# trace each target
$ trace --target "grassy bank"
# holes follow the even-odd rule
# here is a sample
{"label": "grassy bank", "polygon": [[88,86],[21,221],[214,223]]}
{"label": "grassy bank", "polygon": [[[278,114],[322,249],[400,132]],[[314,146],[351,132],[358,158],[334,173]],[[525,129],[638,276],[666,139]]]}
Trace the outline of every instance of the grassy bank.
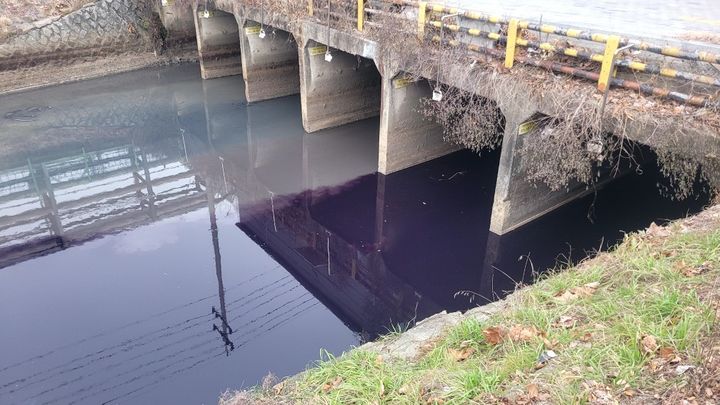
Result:
{"label": "grassy bank", "polygon": [[297,378],[248,392],[236,393],[222,400],[224,404],[257,403],[381,404],[548,403],[557,404],[596,403],[713,403],[720,390],[718,382],[720,343],[715,323],[720,275],[720,205],[695,217],[674,223],[665,228],[653,226],[645,232],[630,235],[612,252],[602,254],[575,267],[551,273],[534,285],[519,291],[508,298],[506,309],[484,320],[468,317],[437,341],[431,342],[422,356],[411,361],[387,359],[371,351],[354,350],[338,358],[328,357]]}

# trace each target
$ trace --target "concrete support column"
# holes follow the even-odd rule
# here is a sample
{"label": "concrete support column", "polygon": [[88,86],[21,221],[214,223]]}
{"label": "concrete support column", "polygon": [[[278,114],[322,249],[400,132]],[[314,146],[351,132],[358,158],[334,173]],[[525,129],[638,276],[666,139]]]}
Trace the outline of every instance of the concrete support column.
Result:
{"label": "concrete support column", "polygon": [[571,186],[570,190],[563,189],[554,191],[543,184],[532,184],[527,181],[522,162],[518,151],[525,142],[542,142],[541,136],[542,128],[529,130],[532,126],[522,125],[535,119],[536,110],[530,106],[517,106],[503,109],[506,122],[491,219],[490,231],[498,235],[502,235],[518,228],[569,202],[581,197],[591,191],[582,185]]}
{"label": "concrete support column", "polygon": [[373,61],[333,49],[331,63],[325,60],[325,46],[313,41],[308,41],[304,46],[299,48],[300,72],[300,88],[303,124],[306,131],[310,133],[323,129],[338,126],[378,115],[380,108],[381,77]]}
{"label": "concrete support column", "polygon": [[235,18],[232,14],[216,10],[209,10],[206,15],[204,7],[194,8],[194,16],[199,57],[201,68],[202,79],[208,79],[236,75],[240,75],[242,71],[242,65],[240,55],[240,42],[238,25]]}
{"label": "concrete support column", "polygon": [[297,45],[293,36],[286,31],[265,27],[265,38],[259,37],[261,27],[259,23],[252,21],[246,21],[240,34],[241,46],[242,72],[244,79],[247,102],[256,102],[300,93],[299,65]]}
{"label": "concrete support column", "polygon": [[443,156],[461,149],[461,146],[443,141],[443,130],[441,126],[424,118],[419,111],[421,107],[421,99],[432,97],[432,89],[426,79],[415,81],[403,72],[398,74],[383,76],[382,83],[379,146],[378,172],[388,174]]}
{"label": "concrete support column", "polygon": [[161,21],[167,33],[165,40],[167,46],[174,46],[193,41],[196,35],[193,14],[193,9],[187,5],[178,5],[175,0],[159,0],[158,12]]}

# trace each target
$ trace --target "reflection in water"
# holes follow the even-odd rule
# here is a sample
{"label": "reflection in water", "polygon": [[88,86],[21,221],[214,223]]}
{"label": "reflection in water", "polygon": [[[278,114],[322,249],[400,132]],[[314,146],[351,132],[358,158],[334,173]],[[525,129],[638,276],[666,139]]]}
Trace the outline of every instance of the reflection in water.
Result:
{"label": "reflection in water", "polygon": [[[530,281],[534,272],[554,265],[559,253],[577,261],[587,249],[609,246],[625,232],[647,225],[652,219],[676,217],[701,206],[702,201],[681,205],[657,198],[652,164],[643,176],[625,176],[596,195],[570,205],[501,238],[488,232],[498,154],[477,155],[464,151],[388,176],[377,174],[377,119],[373,119],[310,135],[302,131],[298,98],[292,97],[246,106],[242,99],[242,78],[199,81],[196,65],[151,70],[6,97],[1,112],[33,111],[32,120],[19,120],[17,112],[1,121],[0,182],[0,323],[13,326],[0,333],[0,403],[194,403],[213,402],[224,389],[252,385],[270,370],[282,376],[298,372],[324,348],[336,353],[387,331],[393,324],[413,322],[443,310],[460,310],[501,296],[520,282]],[[588,220],[588,206],[594,206],[593,221]],[[638,198],[629,199],[617,197],[631,193]]]}

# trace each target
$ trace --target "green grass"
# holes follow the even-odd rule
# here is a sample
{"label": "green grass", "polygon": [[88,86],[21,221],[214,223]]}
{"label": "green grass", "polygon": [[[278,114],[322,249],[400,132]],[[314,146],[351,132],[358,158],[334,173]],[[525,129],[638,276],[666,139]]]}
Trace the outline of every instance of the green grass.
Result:
{"label": "green grass", "polygon": [[[685,362],[700,361],[700,339],[707,335],[714,320],[714,310],[697,291],[715,281],[720,273],[720,230],[700,233],[676,233],[660,242],[637,235],[630,235],[612,252],[604,254],[577,267],[560,270],[544,276],[534,285],[518,292],[509,299],[509,308],[484,322],[467,319],[450,331],[434,348],[415,363],[385,360],[372,353],[354,350],[338,358],[325,353],[322,360],[295,381],[282,396],[300,403],[345,404],[484,403],[517,392],[524,392],[529,383],[536,384],[552,404],[575,404],[588,402],[587,381],[595,381],[620,398],[625,387],[652,389],[657,382],[646,366],[658,354],[642,352],[641,336],[650,335],[656,339],[658,347],[674,348]],[[526,341],[505,341],[496,345],[489,344],[483,332],[489,327],[517,325],[533,326],[545,334]],[[589,283],[600,283],[595,293],[567,302],[557,300],[558,294]],[[536,370],[537,359],[548,341],[559,356],[543,368]],[[449,349],[458,349],[462,345],[476,350],[466,361],[459,362],[449,355]],[[696,268],[709,265],[710,269],[699,275],[685,276],[680,269],[688,267]],[[575,320],[574,327],[565,328],[556,321],[564,316]],[[391,332],[390,340],[400,332],[400,328]]]}

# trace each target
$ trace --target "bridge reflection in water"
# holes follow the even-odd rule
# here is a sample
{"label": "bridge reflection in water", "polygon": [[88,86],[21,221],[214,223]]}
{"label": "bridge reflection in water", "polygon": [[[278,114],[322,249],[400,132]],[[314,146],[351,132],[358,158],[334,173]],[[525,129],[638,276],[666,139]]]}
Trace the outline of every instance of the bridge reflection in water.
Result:
{"label": "bridge reflection in water", "polygon": [[[608,246],[625,232],[647,225],[652,219],[676,217],[701,206],[702,201],[680,204],[658,198],[652,166],[641,176],[629,176],[612,183],[604,192],[569,205],[501,238],[488,232],[498,161],[498,153],[475,154],[463,151],[387,176],[377,174],[377,119],[372,119],[310,135],[302,130],[298,98],[289,97],[247,106],[242,100],[242,79],[230,78],[200,82],[195,66],[155,70],[109,79],[108,89],[80,100],[61,102],[29,123],[3,125],[30,137],[62,129],[63,134],[92,127],[101,136],[110,130],[116,135],[101,141],[59,136],[46,143],[0,159],[0,275],[10,275],[6,290],[29,287],[38,281],[11,278],[22,265],[44,258],[46,264],[61,263],[58,252],[83,257],[78,246],[117,234],[142,241],[142,229],[201,212],[205,233],[209,227],[211,249],[193,247],[182,251],[158,247],[166,265],[181,273],[203,263],[215,273],[190,271],[191,285],[212,282],[217,293],[197,299],[183,294],[178,306],[154,308],[149,317],[130,315],[128,324],[88,332],[75,341],[58,338],[59,349],[47,342],[38,349],[21,345],[22,336],[41,341],[42,325],[26,324],[0,343],[3,347],[17,346],[9,364],[0,363],[0,402],[72,402],[177,400],[212,401],[225,388],[256,383],[268,370],[285,374],[299,371],[332,341],[336,351],[387,332],[395,324],[407,324],[443,310],[461,310],[503,295],[518,283],[531,281],[534,272],[553,266],[561,253],[578,260],[588,249]],[[149,275],[154,265],[142,264],[147,280],[139,276],[122,296],[154,302],[167,292],[142,288],[155,283]],[[329,309],[356,337],[349,339],[328,316],[315,316],[305,336],[293,321],[320,304]],[[278,358],[252,350],[271,331],[299,354]],[[20,310],[26,304],[21,295],[6,294],[1,306]],[[266,252],[235,249],[244,233]],[[205,379],[194,375],[191,391],[180,382],[192,369],[204,368]],[[56,311],[53,316],[68,323],[76,322],[76,314]],[[77,310],[71,299],[60,295],[59,307]],[[11,323],[20,319],[0,310],[0,321]],[[139,99],[152,114],[137,115]],[[20,108],[28,101],[20,97],[7,102]],[[50,100],[63,98],[52,91],[40,94]],[[102,290],[104,279],[83,288]],[[109,122],[104,110],[123,118]],[[66,119],[72,113],[91,117]],[[278,263],[290,274],[277,273]],[[587,220],[591,205],[595,222]],[[74,269],[58,268],[62,275]],[[71,103],[84,103],[89,111]],[[115,283],[124,276],[112,274]],[[275,267],[257,265],[272,262]]]}

